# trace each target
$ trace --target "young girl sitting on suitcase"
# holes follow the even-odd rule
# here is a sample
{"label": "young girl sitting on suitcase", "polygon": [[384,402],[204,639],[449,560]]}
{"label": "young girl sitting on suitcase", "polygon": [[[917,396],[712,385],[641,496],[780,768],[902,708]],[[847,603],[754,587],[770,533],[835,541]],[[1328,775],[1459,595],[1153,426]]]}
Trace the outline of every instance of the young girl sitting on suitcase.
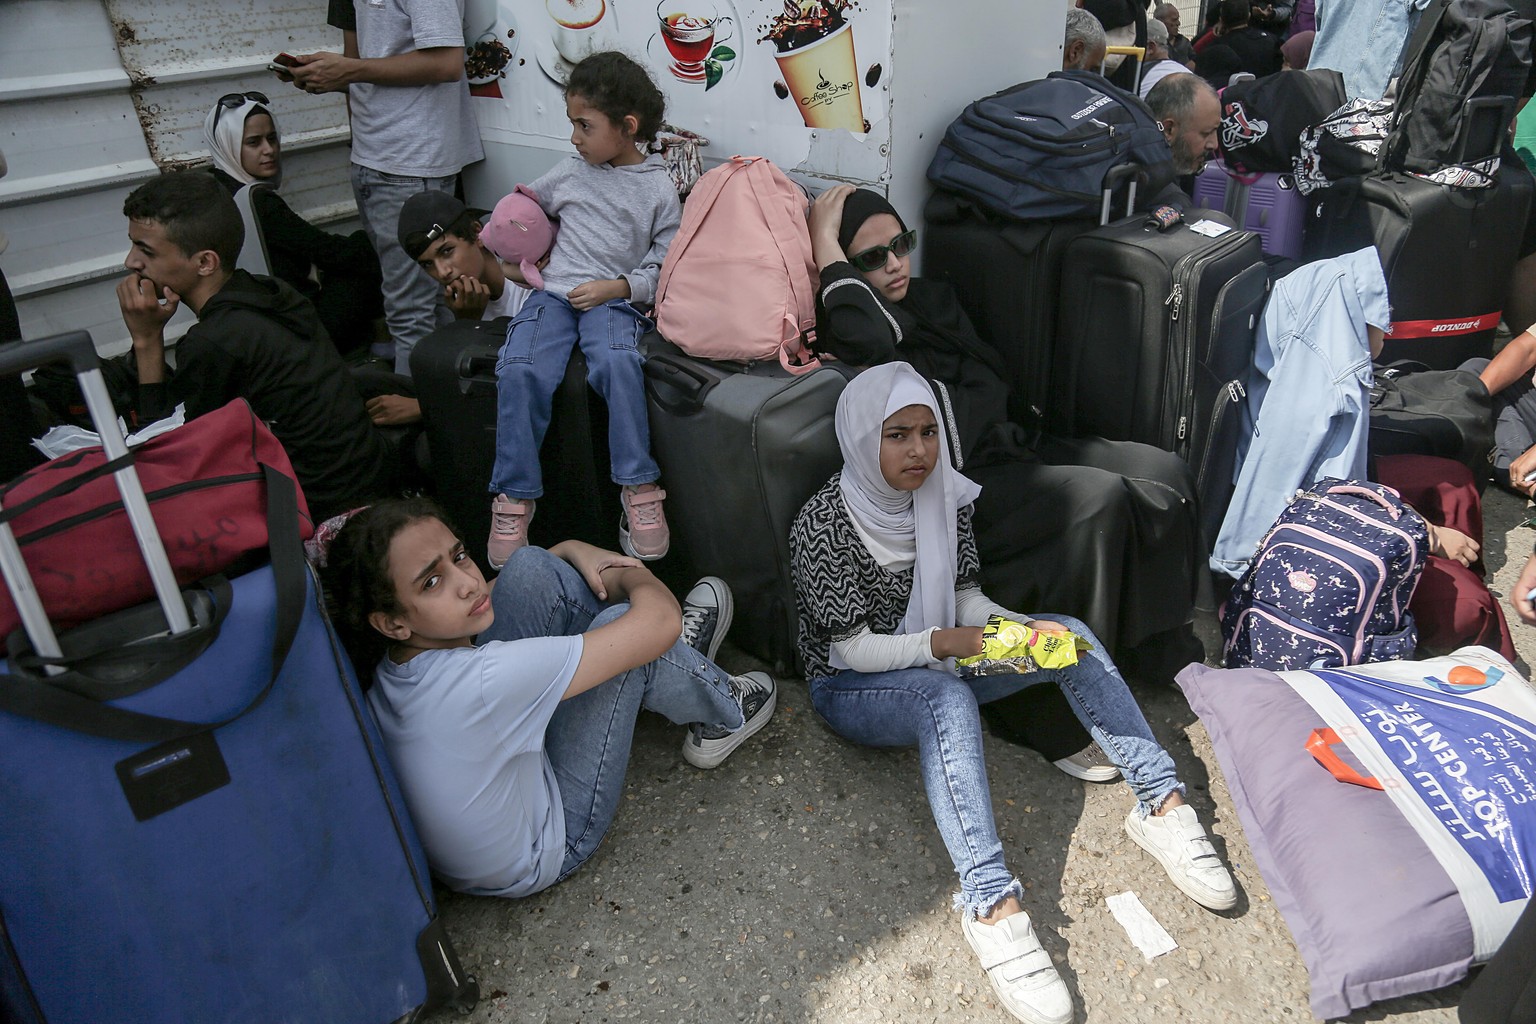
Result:
{"label": "young girl sitting on suitcase", "polygon": [[661,265],[680,222],[680,203],[662,157],[644,154],[637,144],[654,139],[662,119],[665,99],[643,68],[621,53],[604,51],[587,58],[573,68],[566,87],[566,107],[577,155],[557,165],[528,187],[560,228],[543,275],[544,288],[531,296],[513,320],[497,363],[498,405],[496,452],[492,478],[492,523],[487,556],[497,570],[527,541],[527,529],[543,490],[538,454],[550,419],[552,397],[565,372],[572,347],[578,345],[588,364],[588,379],[608,404],[612,480],[621,486],[620,544],[629,555],[647,560],[663,557],[670,547],[658,467],[651,455],[642,364],[637,341],[652,324],[635,306],[653,302]]}
{"label": "young girl sitting on suitcase", "polygon": [[698,767],[713,768],[770,719],[777,701],[774,680],[760,671],[731,678],[710,660],[730,623],[730,595],[722,580],[707,578],[691,591],[684,614],[669,591],[636,560],[576,541],[518,550],[490,586],[433,504],[423,499],[394,499],[360,510],[338,528],[332,519],[318,532],[326,594],[348,644],[364,665],[377,658],[369,698],[432,869],[453,890],[519,898],[539,891],[569,876],[596,851],[619,805],[636,716],[642,706],[689,727],[683,757]]}
{"label": "young girl sitting on suitcase", "polygon": [[[1004,1005],[1020,1019],[1043,1024],[1072,1020],[1072,1000],[1021,905],[1023,886],[1005,864],[986,779],[978,705],[1047,681],[1059,683],[1080,720],[1127,779],[1138,800],[1124,825],[1131,838],[1155,857],[1182,891],[1207,908],[1226,911],[1237,903],[1235,886],[1183,792],[1172,758],[1161,748],[1099,640],[1076,618],[1024,616],[993,604],[976,583],[980,568],[971,527],[971,506],[980,489],[952,467],[931,386],[910,365],[896,361],[867,369],[851,380],[836,406],[836,430],[845,468],[806,503],[791,530],[792,566],[800,615],[799,645],[813,706],[835,732],[870,746],[916,746],[932,813],[959,875],[962,928]],[[982,653],[983,625],[994,614],[1046,631],[1070,630],[1090,645],[1074,666],[962,680],[953,659]]]}

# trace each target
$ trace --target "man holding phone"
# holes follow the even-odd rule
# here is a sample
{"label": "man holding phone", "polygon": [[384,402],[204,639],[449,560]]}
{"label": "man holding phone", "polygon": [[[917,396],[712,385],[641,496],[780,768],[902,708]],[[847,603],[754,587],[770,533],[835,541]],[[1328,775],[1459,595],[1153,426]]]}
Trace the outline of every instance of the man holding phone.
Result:
{"label": "man holding phone", "polygon": [[439,305],[438,287],[399,246],[395,233],[401,207],[412,194],[429,190],[453,193],[461,168],[484,157],[465,77],[461,0],[330,0],[327,23],[344,31],[344,51],[297,55],[279,76],[310,93],[346,92],[352,127],[351,179],[362,222],[379,256],[383,277],[383,295],[396,372],[408,375],[410,349],[451,315]]}

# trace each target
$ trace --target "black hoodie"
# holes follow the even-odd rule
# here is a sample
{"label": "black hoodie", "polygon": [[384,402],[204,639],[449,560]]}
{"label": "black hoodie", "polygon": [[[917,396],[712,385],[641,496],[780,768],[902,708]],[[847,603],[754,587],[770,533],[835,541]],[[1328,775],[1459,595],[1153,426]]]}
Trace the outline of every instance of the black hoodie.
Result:
{"label": "black hoodie", "polygon": [[164,384],[139,385],[139,414],[148,420],[168,414],[177,402],[185,403],[189,420],[221,407],[236,398],[245,398],[285,446],[315,522],[389,493],[394,475],[387,444],[372,425],[362,399],[342,359],[326,335],[312,304],[285,282],[236,270],[224,287],[205,303],[198,320],[175,347],[177,368]]}

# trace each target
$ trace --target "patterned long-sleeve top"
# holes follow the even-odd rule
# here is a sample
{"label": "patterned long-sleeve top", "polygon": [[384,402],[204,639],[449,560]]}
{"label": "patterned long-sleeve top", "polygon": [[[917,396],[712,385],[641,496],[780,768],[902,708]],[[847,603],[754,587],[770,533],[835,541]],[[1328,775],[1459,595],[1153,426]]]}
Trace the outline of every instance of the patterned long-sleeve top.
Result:
{"label": "patterned long-sleeve top", "polygon": [[[838,671],[829,664],[832,644],[852,638],[867,627],[871,633],[896,634],[905,616],[914,580],[911,568],[895,572],[880,566],[864,544],[851,519],[839,487],[840,474],[832,477],[802,508],[791,529],[791,570],[796,590],[799,619],[798,645],[808,680],[832,676]],[[978,588],[980,564],[971,524],[971,507],[958,512],[957,527],[958,546],[956,592]]]}

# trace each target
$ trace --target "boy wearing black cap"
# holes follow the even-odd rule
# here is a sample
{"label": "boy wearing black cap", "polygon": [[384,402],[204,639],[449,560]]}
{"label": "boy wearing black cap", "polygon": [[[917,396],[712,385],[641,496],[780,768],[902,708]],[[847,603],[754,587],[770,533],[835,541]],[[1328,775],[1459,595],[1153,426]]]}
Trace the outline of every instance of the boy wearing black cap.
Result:
{"label": "boy wearing black cap", "polygon": [[517,314],[530,292],[518,278],[518,268],[506,266],[479,241],[482,219],[451,194],[434,191],[417,192],[402,207],[398,224],[398,240],[402,249],[422,270],[443,286],[443,301],[457,318],[490,320]]}

